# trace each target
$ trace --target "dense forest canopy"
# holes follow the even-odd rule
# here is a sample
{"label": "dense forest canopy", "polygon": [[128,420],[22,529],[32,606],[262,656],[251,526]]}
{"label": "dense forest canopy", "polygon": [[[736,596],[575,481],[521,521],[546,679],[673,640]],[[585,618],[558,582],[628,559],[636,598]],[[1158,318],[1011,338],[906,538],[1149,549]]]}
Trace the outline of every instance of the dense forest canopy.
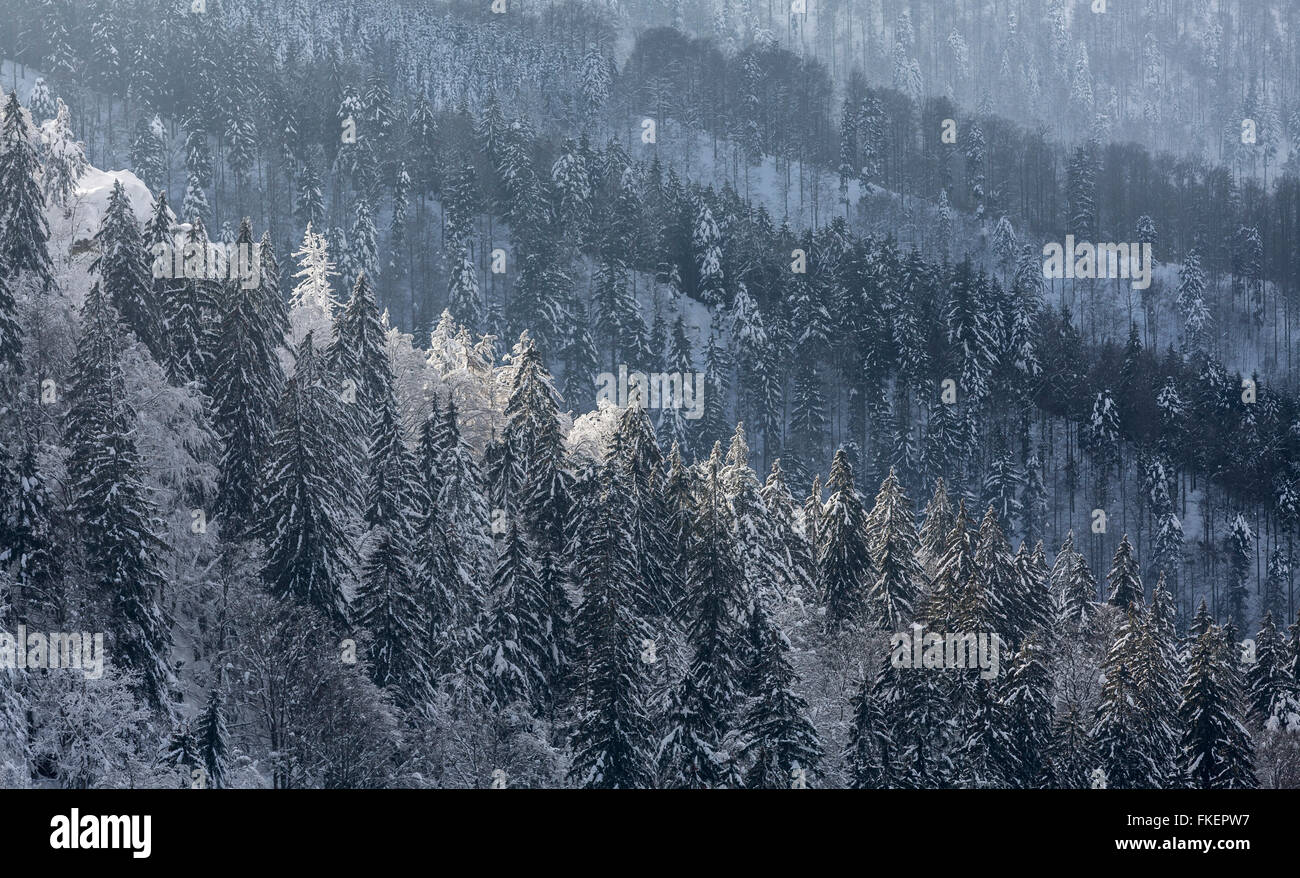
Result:
{"label": "dense forest canopy", "polygon": [[[362,0],[0,0],[0,714],[0,784],[7,786],[778,788],[1294,787],[1300,783],[1300,620],[1294,581],[1300,523],[1300,372],[1291,325],[1300,296],[1300,97],[1295,90],[1300,22],[1289,2],[957,2],[751,0],[451,3]],[[1098,253],[1132,244],[1133,277],[1098,260],[1053,276],[1043,255],[1079,241]],[[102,636],[93,677],[54,662],[69,632]],[[15,632],[41,631],[34,654]]]}

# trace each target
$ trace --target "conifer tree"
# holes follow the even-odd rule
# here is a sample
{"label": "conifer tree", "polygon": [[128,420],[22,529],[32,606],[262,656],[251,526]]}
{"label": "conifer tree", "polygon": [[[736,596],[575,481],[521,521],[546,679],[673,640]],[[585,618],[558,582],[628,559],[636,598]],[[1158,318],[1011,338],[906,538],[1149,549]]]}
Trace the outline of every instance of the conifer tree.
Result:
{"label": "conifer tree", "polygon": [[1009,786],[1018,789],[1040,789],[1053,784],[1051,755],[1054,712],[1054,685],[1042,645],[1036,636],[1030,636],[1021,646],[1007,675],[999,681],[999,702],[1007,727],[1009,745],[1007,751],[1010,763],[1005,776]]}
{"label": "conifer tree", "polygon": [[483,644],[479,662],[492,706],[500,711],[514,702],[540,698],[547,681],[537,659],[546,652],[544,620],[548,608],[542,599],[540,579],[517,523],[512,519],[502,545],[502,551],[493,577],[491,598],[483,625]]}
{"label": "conifer tree", "polygon": [[958,630],[976,632],[996,632],[1016,646],[1024,634],[1024,627],[1028,621],[1021,613],[1016,601],[1020,579],[1010,547],[991,507],[989,507],[980,526],[973,561],[974,574],[958,605]]}
{"label": "conifer tree", "polygon": [[164,585],[160,560],[167,547],[160,535],[161,526],[144,480],[144,470],[135,442],[136,416],[129,403],[123,365],[123,332],[117,315],[98,281],[92,286],[83,309],[81,335],[73,368],[72,399],[65,432],[71,451],[68,467],[86,561],[97,598],[107,606],[115,641],[111,646],[121,665],[139,674],[138,692],[155,708],[169,710],[165,690],[171,675],[167,664],[171,643],[168,615],[157,599]]}
{"label": "conifer tree", "polygon": [[1254,537],[1244,515],[1239,513],[1234,517],[1227,540],[1229,579],[1226,592],[1226,602],[1229,615],[1228,621],[1240,631],[1245,629],[1247,621],[1247,604],[1249,591],[1248,581],[1250,573]]}
{"label": "conifer tree", "polygon": [[926,583],[933,580],[940,560],[946,551],[948,537],[952,530],[954,514],[943,477],[936,479],[934,492],[924,511],[924,520],[918,534],[918,559],[922,565]]}
{"label": "conifer tree", "polygon": [[[1142,700],[1129,665],[1123,660],[1111,664],[1108,659],[1102,689],[1102,698],[1097,710],[1096,724],[1092,733],[1092,745],[1107,779],[1107,788],[1120,789],[1159,788],[1161,772],[1144,740],[1147,725]],[[1140,610],[1129,610],[1130,616]]]}
{"label": "conifer tree", "polygon": [[668,718],[668,731],[659,749],[660,766],[668,785],[674,788],[711,788],[733,786],[738,780],[738,767],[727,747],[727,737],[734,727],[734,709],[740,696],[743,621],[749,612],[750,595],[728,524],[720,445],[715,444],[713,454],[704,466],[695,520],[687,555],[686,607],[687,633],[693,656],[685,677],[674,695]]}
{"label": "conifer tree", "polygon": [[899,671],[885,662],[876,673],[865,676],[852,700],[853,714],[845,753],[850,766],[850,786],[854,789],[878,789],[891,788],[895,783],[895,744],[892,734],[892,726],[885,713],[887,705],[891,707],[897,703],[897,699],[886,700],[886,696],[896,696],[900,690],[886,682],[892,675],[896,677]]}
{"label": "conifer tree", "polygon": [[571,310],[568,341],[560,356],[565,365],[563,397],[576,413],[594,408],[596,378],[599,367],[599,355],[587,324],[586,307],[580,302],[575,302]]}
{"label": "conifer tree", "polygon": [[483,320],[483,303],[479,288],[478,274],[467,244],[458,244],[449,254],[450,277],[447,309],[458,322],[473,331],[481,327]]}
{"label": "conifer tree", "polygon": [[574,755],[568,774],[570,781],[584,788],[621,789],[649,788],[654,782],[654,755],[651,722],[646,710],[647,670],[641,656],[647,642],[653,643],[646,623],[636,614],[637,570],[626,550],[631,515],[625,500],[627,488],[612,451],[602,466],[597,493],[581,508],[575,531],[576,578],[583,583],[584,595],[574,621],[575,640],[582,669],[579,718],[571,740]]}
{"label": "conifer tree", "polygon": [[1279,634],[1271,614],[1266,614],[1256,637],[1256,661],[1248,669],[1246,677],[1248,716],[1255,724],[1262,725],[1272,716],[1281,716],[1288,703],[1288,698],[1295,690],[1295,682],[1288,664],[1288,655],[1285,641]]}
{"label": "conifer tree", "polygon": [[867,540],[866,522],[867,513],[854,486],[853,470],[844,452],[841,448],[834,457],[827,485],[830,495],[824,507],[818,527],[819,544],[818,564],[822,585],[821,592],[826,608],[826,625],[832,630],[860,622],[866,607],[867,591],[876,574]]}
{"label": "conifer tree", "polygon": [[1219,626],[1210,624],[1193,642],[1188,655],[1187,679],[1183,686],[1179,714],[1184,730],[1182,740],[1182,763],[1194,787],[1205,789],[1237,789],[1257,786],[1252,761],[1252,745],[1250,735],[1242,723],[1243,711],[1235,674],[1228,665],[1234,658]]}
{"label": "conifer tree", "polygon": [[343,527],[344,511],[350,503],[338,453],[338,432],[342,423],[336,396],[322,384],[322,372],[310,332],[296,351],[294,374],[287,381],[277,409],[276,429],[263,482],[263,496],[258,528],[267,547],[262,576],[274,594],[299,600],[339,624],[347,620],[345,584],[350,574],[351,546]]}
{"label": "conifer tree", "polygon": [[76,140],[72,129],[70,113],[66,105],[59,98],[54,122],[43,129],[40,151],[43,174],[43,191],[48,203],[67,208],[78,183],[88,168],[84,144]]}
{"label": "conifer tree", "polygon": [[330,372],[341,381],[353,381],[361,424],[369,423],[392,383],[386,345],[386,335],[369,276],[363,271],[357,278],[348,301],[335,322],[331,344],[326,350]]}
{"label": "conifer tree", "polygon": [[45,201],[38,184],[39,164],[27,115],[18,102],[17,91],[12,91],[5,105],[0,128],[0,266],[6,266],[4,273],[13,279],[25,272],[30,273],[42,288],[53,283],[52,266],[48,249],[49,229],[44,213]]}
{"label": "conifer tree", "polygon": [[139,117],[130,148],[131,167],[139,177],[152,192],[163,188],[166,182],[166,146],[163,141],[164,133],[160,117],[144,114]]}
{"label": "conifer tree", "polygon": [[209,373],[210,357],[214,351],[212,334],[221,296],[221,285],[208,277],[209,265],[212,256],[209,241],[202,220],[194,216],[184,244],[187,254],[200,254],[186,260],[186,278],[165,287],[177,298],[166,307],[171,354],[167,367],[169,378],[175,384],[206,381]]}
{"label": "conifer tree", "polygon": [[794,691],[797,678],[788,658],[790,645],[785,633],[768,617],[760,599],[755,606],[751,621],[760,633],[759,648],[754,658],[754,674],[758,696],[745,712],[738,731],[743,742],[740,748],[740,758],[750,764],[745,775],[745,787],[753,789],[781,789],[810,784],[821,758],[822,748],[817,731],[806,717],[808,702]]}
{"label": "conifer tree", "polygon": [[210,691],[206,707],[194,729],[197,748],[197,765],[205,770],[207,787],[213,789],[225,789],[228,785],[230,752],[229,735],[226,723],[222,697],[218,689],[214,688]]}
{"label": "conifer tree", "polygon": [[164,352],[158,306],[153,297],[153,286],[149,273],[149,265],[140,228],[120,181],[115,181],[101,225],[95,236],[99,254],[90,266],[91,273],[98,275],[115,308],[126,324],[154,355],[159,360]]}
{"label": "conifer tree", "polygon": [[22,330],[17,319],[17,304],[11,285],[11,280],[7,271],[0,271],[0,364],[9,375],[16,376],[22,374],[23,370],[22,349],[23,351]]}
{"label": "conifer tree", "polygon": [[1138,565],[1133,553],[1132,546],[1126,534],[1116,549],[1111,568],[1107,575],[1107,581],[1110,587],[1109,604],[1122,609],[1145,603],[1145,598]]}
{"label": "conifer tree", "polygon": [[421,601],[413,559],[412,524],[414,513],[414,459],[402,437],[395,397],[389,392],[380,400],[372,423],[368,451],[368,471],[363,518],[370,530],[354,606],[356,623],[370,630],[371,640],[367,648],[371,678],[378,687],[392,687],[401,706],[418,711],[425,709],[432,695],[427,609]]}
{"label": "conifer tree", "polygon": [[183,786],[187,786],[192,782],[194,767],[202,765],[197,738],[188,720],[182,719],[175,726],[160,760],[161,764],[184,768]]}
{"label": "conifer tree", "polygon": [[944,553],[937,563],[932,588],[922,615],[927,626],[939,630],[955,630],[966,596],[975,576],[975,553],[978,533],[967,514],[964,500],[959,500],[957,512],[947,537]]}
{"label": "conifer tree", "polygon": [[[223,443],[219,467],[217,508],[226,535],[236,538],[245,535],[255,522],[259,492],[259,481],[274,432],[275,409],[284,380],[274,326],[268,325],[272,317],[265,302],[268,294],[262,287],[249,288],[237,278],[225,284],[210,385],[214,428]],[[243,220],[236,243],[252,252],[251,228],[247,219]]]}
{"label": "conifer tree", "polygon": [[866,520],[868,547],[875,576],[867,595],[869,622],[884,630],[897,631],[912,618],[914,604],[924,573],[918,560],[919,541],[910,504],[892,468],[877,494],[874,506]]}
{"label": "conifer tree", "polygon": [[460,538],[461,531],[469,522],[455,519],[456,511],[470,512],[459,505],[462,495],[457,486],[474,470],[460,468],[466,463],[453,415],[450,428],[435,400],[421,431],[418,452],[415,498],[418,506],[415,528],[415,558],[428,628],[428,648],[433,676],[440,678],[452,672],[477,653],[477,625],[481,602],[478,587],[478,551]]}
{"label": "conifer tree", "polygon": [[814,546],[801,523],[802,510],[798,509],[785,483],[784,474],[779,457],[773,461],[772,469],[761,490],[761,496],[769,519],[773,549],[779,557],[778,571],[781,575],[776,587],[783,597],[812,600],[816,597]]}

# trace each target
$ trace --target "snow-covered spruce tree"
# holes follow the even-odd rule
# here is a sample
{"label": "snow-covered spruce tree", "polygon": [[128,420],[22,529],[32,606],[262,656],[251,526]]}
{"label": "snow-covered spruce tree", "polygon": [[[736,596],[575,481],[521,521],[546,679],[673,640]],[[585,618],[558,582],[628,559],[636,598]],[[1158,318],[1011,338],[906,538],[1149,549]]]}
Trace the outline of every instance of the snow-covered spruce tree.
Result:
{"label": "snow-covered spruce tree", "polygon": [[1187,677],[1183,686],[1179,715],[1184,729],[1182,740],[1182,763],[1194,786],[1203,789],[1234,789],[1255,787],[1257,782],[1252,763],[1252,744],[1250,735],[1243,724],[1242,696],[1238,690],[1235,673],[1228,665],[1234,660],[1232,644],[1226,643],[1221,628],[1212,624],[1192,642],[1187,661]]}
{"label": "snow-covered spruce tree", "polygon": [[901,688],[891,684],[900,672],[885,661],[873,675],[870,668],[852,699],[853,717],[844,754],[849,764],[851,789],[885,789],[895,787],[895,745],[892,735],[892,727],[885,709],[897,705]]}
{"label": "snow-covered spruce tree", "polygon": [[324,223],[326,213],[324,204],[323,183],[318,165],[314,157],[309,157],[303,162],[298,175],[294,203],[294,216],[303,227],[320,226]]}
{"label": "snow-covered spruce tree", "polygon": [[[217,482],[217,511],[225,537],[235,540],[247,535],[256,521],[260,479],[275,430],[275,410],[285,378],[278,354],[279,342],[273,320],[274,309],[267,304],[267,297],[279,294],[265,289],[266,277],[261,286],[248,288],[238,277],[224,285],[210,385],[214,429],[223,443]],[[241,224],[236,244],[252,253],[252,232],[247,218]]]}
{"label": "snow-covered spruce tree", "polygon": [[893,743],[894,762],[891,787],[918,789],[946,788],[956,784],[959,774],[954,759],[963,729],[958,725],[951,699],[950,688],[939,674],[893,667],[887,656],[874,690],[885,716],[889,738]]}
{"label": "snow-covered spruce tree", "polygon": [[414,459],[402,437],[396,402],[391,390],[380,399],[370,433],[367,480],[363,519],[369,527],[363,564],[353,607],[354,622],[370,631],[370,640],[366,648],[371,678],[377,686],[392,690],[398,705],[417,713],[426,709],[433,696],[427,609],[421,598],[413,556],[412,536]]}
{"label": "snow-covered spruce tree", "polygon": [[454,400],[449,398],[444,409],[441,423],[436,433],[438,446],[442,449],[440,501],[454,530],[455,538],[465,556],[465,561],[481,574],[478,581],[485,581],[495,565],[495,551],[489,531],[489,511],[483,478],[473,452],[460,429],[458,410]]}
{"label": "snow-covered spruce tree", "polygon": [[546,652],[544,617],[548,608],[541,591],[541,582],[516,519],[512,519],[501,546],[501,552],[492,582],[492,591],[482,624],[483,643],[479,657],[479,670],[485,681],[490,705],[499,712],[518,701],[534,701],[540,699],[547,682],[537,659]]}
{"label": "snow-covered spruce tree", "polygon": [[597,492],[579,510],[575,530],[575,578],[583,584],[583,598],[574,619],[574,633],[580,667],[579,718],[571,738],[573,757],[568,775],[571,782],[583,788],[623,789],[648,788],[654,784],[654,751],[651,721],[645,706],[647,669],[640,656],[651,633],[636,611],[636,595],[641,589],[635,564],[627,551],[630,527],[626,482],[615,454],[611,451],[602,465]]}
{"label": "snow-covered spruce tree", "polygon": [[281,274],[279,262],[268,229],[262,236],[258,253],[260,260],[260,292],[259,303],[264,312],[263,324],[268,335],[268,344],[274,349],[285,345],[289,329],[289,319],[287,303],[281,289]]}
{"label": "snow-covered spruce tree", "polygon": [[375,224],[374,212],[368,199],[362,197],[355,203],[354,220],[350,236],[350,242],[352,249],[350,264],[359,275],[364,273],[372,278],[376,277],[379,262],[377,238],[378,234]]}
{"label": "snow-covered spruce tree", "polygon": [[818,587],[816,593],[820,599],[824,599],[821,579],[816,568],[818,548],[821,542],[822,520],[824,512],[823,501],[823,491],[819,474],[812,478],[809,494],[803,500],[801,508],[801,522],[805,535],[813,549],[814,569],[814,581]]}
{"label": "snow-covered spruce tree", "polygon": [[[464,667],[477,652],[477,621],[482,602],[478,586],[478,553],[473,545],[461,539],[461,529],[472,523],[455,519],[456,510],[468,511],[447,501],[458,501],[457,485],[475,471],[462,446],[452,412],[450,429],[436,398],[421,429],[418,451],[416,485],[418,512],[415,527],[415,560],[428,627],[428,651],[434,678],[439,680]],[[481,528],[478,537],[490,546],[482,498],[475,488],[465,494],[476,499]]]}
{"label": "snow-covered spruce tree", "polygon": [[25,617],[32,617],[44,610],[58,618],[65,610],[66,595],[60,585],[65,569],[64,553],[60,551],[55,530],[58,510],[53,493],[53,477],[41,469],[36,438],[29,436],[20,440],[22,444],[11,469],[6,468],[4,445],[0,443],[0,477],[13,504],[9,511],[0,506],[0,541],[5,547],[0,553],[0,565],[7,563],[13,583],[13,594],[9,604],[21,608]]}
{"label": "snow-covered spruce tree", "polygon": [[774,582],[789,578],[782,568],[784,553],[778,550],[756,475],[748,463],[750,454],[743,423],[738,423],[728,449],[721,475],[726,501],[729,521],[728,530],[733,534],[738,558],[743,569],[751,601],[756,600],[760,591],[770,591]]}
{"label": "snow-covered spruce tree", "polygon": [[1052,753],[1055,690],[1047,654],[1037,635],[1031,635],[1022,644],[1009,671],[998,682],[998,698],[1002,717],[1007,726],[1008,740],[1007,754],[1009,761],[1005,775],[1008,786],[1018,789],[1039,789],[1053,786]]}
{"label": "snow-covered spruce tree", "polygon": [[712,788],[736,786],[739,767],[728,748],[728,736],[734,727],[734,711],[741,693],[743,621],[749,612],[750,596],[728,524],[725,491],[721,476],[723,464],[720,446],[715,444],[713,453],[704,466],[699,489],[697,512],[688,550],[686,592],[688,604],[686,611],[688,638],[693,655],[685,677],[673,696],[668,718],[668,731],[659,748],[659,762],[663,783],[672,788]]}
{"label": "snow-covered spruce tree", "polygon": [[596,379],[599,368],[599,355],[589,329],[586,308],[581,302],[575,302],[570,310],[568,341],[560,354],[560,359],[564,364],[563,398],[576,412],[594,408]]}
{"label": "snow-covered spruce tree", "polygon": [[1108,600],[1111,605],[1122,610],[1136,605],[1140,606],[1146,602],[1138,564],[1134,556],[1133,547],[1125,534],[1116,549],[1110,570],[1107,575],[1110,594]]}
{"label": "snow-covered spruce tree", "polygon": [[962,677],[954,694],[957,700],[954,721],[957,732],[956,746],[952,751],[957,785],[963,788],[989,789],[1011,787],[1011,777],[1019,764],[1015,754],[1015,744],[1011,736],[1013,726],[1006,719],[1003,705],[997,699],[997,692],[992,682],[976,678],[978,671],[959,671]]}
{"label": "snow-covered spruce tree", "polygon": [[959,500],[956,514],[946,540],[946,548],[937,563],[930,593],[920,615],[928,627],[938,630],[956,630],[963,602],[975,576],[975,555],[978,532],[966,513],[965,500]]}
{"label": "snow-covered spruce tree", "polygon": [[206,774],[206,787],[214,789],[222,789],[227,787],[229,779],[230,746],[223,699],[219,690],[214,687],[210,692],[206,706],[197,723],[194,732],[197,762],[188,764],[203,768]]}
{"label": "snow-covered spruce tree", "polygon": [[642,589],[638,596],[640,614],[649,623],[666,616],[671,612],[670,596],[682,593],[684,571],[673,563],[672,535],[662,526],[670,513],[662,488],[662,470],[664,463],[646,408],[630,404],[620,415],[613,447],[619,456],[627,474],[634,553]]}
{"label": "snow-covered spruce tree", "polygon": [[139,116],[130,147],[130,157],[131,167],[150,191],[157,191],[165,187],[167,172],[167,152],[164,140],[165,133],[160,117],[146,114]]}
{"label": "snow-covered spruce tree", "polygon": [[1089,636],[1096,631],[1102,607],[1096,600],[1098,586],[1084,556],[1073,552],[1069,557],[1072,563],[1061,571],[1061,602],[1058,609],[1058,622],[1064,630],[1083,636]]}
{"label": "snow-covered spruce tree", "polygon": [[526,523],[542,591],[535,613],[538,629],[530,640],[540,649],[532,658],[543,678],[536,692],[540,697],[560,684],[567,661],[570,611],[566,588],[570,560],[566,544],[572,506],[571,477],[564,465],[565,453],[560,420],[560,397],[536,347],[525,333],[516,349],[514,382],[506,407],[506,440],[519,449],[521,472],[517,510]]}
{"label": "snow-covered spruce tree", "polygon": [[150,302],[158,311],[153,318],[154,328],[159,331],[158,350],[151,352],[158,363],[165,368],[173,359],[173,347],[170,336],[172,319],[170,310],[178,301],[177,285],[183,282],[183,277],[176,277],[174,257],[177,239],[174,229],[176,219],[169,205],[165,190],[160,190],[155,198],[151,215],[145,222],[141,233],[142,245],[151,262],[144,270],[152,274]]}
{"label": "snow-covered spruce tree", "polygon": [[55,104],[56,99],[52,94],[48,84],[43,77],[38,77],[34,83],[29,94],[27,105],[32,118],[33,123],[39,126],[54,116],[56,111]]}
{"label": "snow-covered spruce tree", "polygon": [[180,768],[182,772],[180,784],[182,788],[190,786],[194,780],[194,773],[202,763],[199,753],[198,742],[189,719],[181,719],[176,724],[160,755],[159,764]]}
{"label": "snow-covered spruce tree", "polygon": [[136,217],[120,181],[114,182],[105,213],[95,237],[98,253],[90,268],[91,273],[98,276],[113,305],[125,323],[160,362],[165,352],[158,304],[153,298],[153,285],[149,269],[151,261],[146,254],[144,243]]}
{"label": "snow-covered spruce tree", "polygon": [[1262,725],[1272,716],[1280,716],[1288,704],[1288,699],[1295,691],[1295,682],[1289,666],[1286,642],[1278,632],[1271,614],[1266,614],[1256,637],[1256,662],[1248,667],[1246,677],[1248,716],[1255,724]]}
{"label": "snow-covered spruce tree", "polygon": [[1018,574],[1017,585],[1013,601],[1013,615],[1022,620],[1019,627],[1023,637],[1042,633],[1045,643],[1055,631],[1056,621],[1056,608],[1050,585],[1050,570],[1047,565],[1042,543],[1038,542],[1032,552],[1022,543],[1015,560]]}
{"label": "snow-covered spruce tree", "polygon": [[1121,789],[1159,788],[1162,774],[1144,743],[1146,717],[1141,706],[1142,702],[1128,664],[1121,662],[1111,664],[1108,659],[1101,699],[1091,736],[1092,748],[1096,755],[1097,765],[1105,774],[1108,788]]}
{"label": "snow-covered spruce tree", "polygon": [[745,786],[752,789],[779,789],[810,785],[822,755],[822,746],[816,729],[807,718],[808,704],[795,690],[798,679],[789,661],[790,643],[784,632],[768,615],[761,598],[756,601],[750,624],[760,632],[759,647],[754,657],[753,673],[758,694],[745,711],[738,730],[742,743],[738,751],[741,762],[748,765],[745,774]]}
{"label": "snow-covered spruce tree", "polygon": [[816,595],[814,548],[802,523],[802,510],[798,509],[785,481],[779,457],[773,461],[771,470],[761,490],[773,542],[773,551],[777,553],[779,578],[776,587],[783,598],[814,602]]}
{"label": "snow-covered spruce tree", "polygon": [[1238,631],[1245,631],[1247,621],[1249,587],[1248,582],[1251,572],[1254,536],[1243,514],[1239,513],[1233,519],[1226,545],[1228,557],[1229,577],[1225,596],[1229,622],[1235,626]]}
{"label": "snow-covered spruce tree", "polygon": [[[789,429],[788,460],[792,479],[798,484],[804,484],[823,459],[828,420],[821,376],[812,357],[803,357],[795,367]],[[708,400],[706,399],[706,422],[708,418]],[[709,384],[708,391],[714,393],[713,387]]]}
{"label": "snow-covered spruce tree", "polygon": [[911,618],[924,573],[918,560],[919,541],[910,502],[904,494],[892,467],[888,476],[882,484],[874,505],[866,520],[869,553],[872,560],[874,577],[867,594],[867,621],[886,631],[899,631]]}
{"label": "snow-covered spruce tree", "polygon": [[158,598],[164,585],[160,559],[166,548],[135,442],[136,416],[129,402],[122,362],[125,333],[103,287],[97,281],[88,293],[83,311],[64,436],[71,450],[68,466],[71,494],[94,597],[105,605],[115,642],[110,646],[119,665],[137,674],[137,692],[157,710],[169,709],[166,691],[169,679],[170,621]]}
{"label": "snow-covered spruce tree", "polygon": [[721,440],[730,429],[726,412],[731,389],[729,357],[724,346],[720,345],[716,335],[711,334],[705,350],[705,364],[702,388],[697,381],[696,394],[703,393],[703,415],[695,424],[692,445],[698,457],[703,458],[703,449],[711,447],[712,442]]}
{"label": "snow-covered spruce tree", "polygon": [[[664,407],[660,411],[657,423],[657,432],[664,446],[669,447],[676,443],[684,456],[690,455],[692,428],[686,414],[687,410],[685,396]],[[686,335],[683,316],[679,313],[673,325],[668,344],[668,369],[682,376],[683,384],[694,375],[691,344]],[[695,385],[695,394],[706,392],[701,386]],[[700,401],[697,396],[693,401],[698,406]]]}
{"label": "snow-covered spruce tree", "polygon": [[[679,447],[675,445],[670,450],[666,464],[666,471],[661,483],[661,491],[666,517],[663,526],[667,536],[670,556],[666,563],[679,571],[685,570],[687,557],[695,518],[695,472],[684,464]],[[686,612],[684,576],[678,576],[671,583],[677,590],[666,595],[670,617],[680,621]]]}
{"label": "snow-covered spruce tree", "polygon": [[390,392],[392,378],[387,349],[386,334],[369,277],[363,270],[357,277],[349,300],[334,322],[331,342],[325,353],[328,377],[325,381],[341,402],[341,413],[347,428],[344,435],[338,437],[345,464],[341,469],[350,496],[359,489],[365,469],[366,448],[364,440],[386,395]]}
{"label": "snow-covered spruce tree", "polygon": [[472,331],[481,327],[483,323],[483,303],[480,291],[477,270],[467,244],[458,242],[448,255],[450,274],[447,309],[457,321]]}
{"label": "snow-covered spruce tree", "polygon": [[1178,762],[1177,681],[1173,650],[1172,609],[1167,593],[1162,590],[1158,607],[1147,608],[1139,601],[1123,609],[1115,639],[1102,665],[1102,697],[1093,731],[1094,744],[1111,788],[1164,788],[1182,785]]}
{"label": "snow-covered spruce tree", "polygon": [[[221,296],[221,285],[208,277],[209,261],[212,257],[210,245],[203,222],[195,216],[185,240],[186,253],[201,254],[194,257],[193,263],[187,258],[186,278],[166,287],[176,298],[164,307],[168,317],[168,334],[170,342],[170,356],[167,366],[169,380],[176,384],[207,381],[213,348],[212,335]],[[196,270],[192,277],[190,263]]]}
{"label": "snow-covered spruce tree", "polygon": [[918,560],[921,564],[925,578],[921,584],[927,586],[935,577],[939,562],[946,551],[948,537],[952,530],[954,514],[951,502],[943,478],[936,479],[934,492],[925,509],[923,522],[918,534]]}
{"label": "snow-covered spruce tree", "polygon": [[0,123],[0,265],[11,280],[28,272],[39,286],[46,287],[53,283],[52,265],[48,248],[49,228],[44,214],[45,200],[38,184],[39,163],[33,141],[32,129],[15,91],[10,93]]}
{"label": "snow-covered spruce tree", "polygon": [[300,248],[291,255],[300,265],[293,277],[298,280],[291,292],[289,309],[293,344],[298,346],[307,332],[331,332],[338,305],[334,290],[334,281],[337,277],[336,267],[330,256],[329,245],[324,235],[318,233],[308,224]]}
{"label": "snow-covered spruce tree", "polygon": [[68,208],[77,184],[88,168],[84,144],[76,140],[72,128],[69,110],[60,98],[57,103],[56,117],[42,126],[40,152],[43,175],[43,191],[48,203]]}
{"label": "snow-covered spruce tree", "polygon": [[1162,574],[1154,588],[1148,612],[1144,615],[1138,645],[1142,657],[1136,666],[1136,681],[1152,718],[1152,738],[1149,745],[1164,776],[1160,785],[1166,788],[1181,788],[1186,786],[1186,779],[1178,759],[1182,729],[1178,718],[1179,690],[1185,673],[1176,630],[1176,606]]}
{"label": "snow-covered spruce tree", "polygon": [[988,280],[981,272],[978,276],[968,256],[954,268],[950,283],[950,296],[944,315],[949,345],[958,353],[956,380],[963,398],[975,403],[988,397],[990,376],[994,360],[994,342],[987,299]]}
{"label": "snow-covered spruce tree", "polygon": [[16,376],[22,374],[24,368],[22,357],[22,329],[17,320],[17,305],[8,271],[0,270],[0,364],[8,376]]}
{"label": "snow-covered spruce tree", "polygon": [[330,373],[341,383],[352,381],[359,412],[355,415],[365,423],[372,423],[375,412],[388,390],[391,380],[384,327],[369,276],[363,271],[357,278],[348,301],[335,321],[332,338],[326,354]]}
{"label": "snow-covered spruce tree", "polygon": [[997,453],[987,471],[983,484],[983,498],[995,511],[999,519],[1010,528],[1015,528],[1022,518],[1023,504],[1018,496],[1024,487],[1025,480],[1013,459],[1010,449],[1002,442],[1002,449]]}
{"label": "snow-covered spruce tree", "polygon": [[826,626],[830,631],[859,623],[865,610],[867,590],[874,577],[874,568],[867,540],[866,522],[867,514],[860,496],[854,486],[853,470],[843,450],[839,449],[834,457],[827,485],[830,495],[824,506],[818,528],[818,566],[822,584],[821,591],[826,608]]}
{"label": "snow-covered spruce tree", "polygon": [[1287,616],[1287,597],[1292,575],[1291,562],[1283,546],[1276,546],[1269,557],[1263,596],[1260,603],[1260,612],[1265,614],[1272,613],[1275,619],[1280,619],[1285,623]]}
{"label": "snow-covered spruce tree", "polygon": [[562,343],[563,302],[571,297],[572,280],[554,250],[554,243],[549,238],[528,243],[521,262],[521,267],[511,295],[509,315],[512,332],[530,332],[538,346],[549,355],[558,351]]}
{"label": "snow-covered spruce tree", "polygon": [[263,495],[258,529],[266,546],[266,559],[261,575],[274,595],[293,598],[315,608],[325,617],[341,625],[347,618],[345,583],[350,577],[351,545],[342,525],[350,499],[338,452],[339,432],[344,422],[335,395],[322,384],[322,371],[310,332],[296,350],[294,374],[287,380],[277,409],[275,433],[263,482]]}
{"label": "snow-covered spruce tree", "polygon": [[1019,579],[1014,556],[993,510],[989,507],[980,525],[973,561],[973,576],[958,605],[957,630],[971,632],[996,632],[1015,647],[1023,636],[1026,620],[1018,612],[1015,600]]}

